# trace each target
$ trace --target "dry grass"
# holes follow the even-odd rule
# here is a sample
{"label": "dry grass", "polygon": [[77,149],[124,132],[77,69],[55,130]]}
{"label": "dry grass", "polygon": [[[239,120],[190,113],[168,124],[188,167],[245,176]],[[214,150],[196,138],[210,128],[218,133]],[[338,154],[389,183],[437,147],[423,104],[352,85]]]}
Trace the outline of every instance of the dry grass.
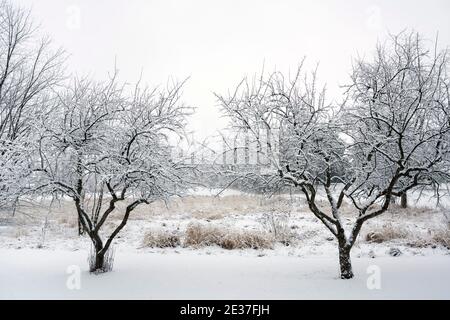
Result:
{"label": "dry grass", "polygon": [[416,206],[415,206],[411,204],[406,208],[402,208],[399,204],[395,203],[391,204],[390,204],[389,208],[386,213],[390,213],[394,215],[403,214],[410,216],[420,216],[434,212],[434,210],[426,207]]}
{"label": "dry grass", "polygon": [[[418,217],[425,216],[428,214],[433,213],[435,210],[428,208],[429,207],[416,206],[411,203],[407,208],[402,208],[399,204],[393,203],[389,207],[385,214],[386,215],[390,214],[393,216],[397,216],[402,215]],[[344,200],[339,210],[340,214],[345,217],[353,217],[359,213],[353,204],[347,200]],[[318,207],[326,212],[330,212],[331,208],[329,202],[326,200],[321,199],[317,201]],[[376,210],[380,208],[380,204],[374,204],[371,208],[371,210]],[[308,210],[306,207],[304,210]]]}
{"label": "dry grass", "polygon": [[[171,248],[183,245],[189,247],[219,246],[226,249],[265,248],[273,248],[274,242],[289,245],[316,237],[325,231],[319,223],[318,230],[301,229],[303,216],[312,217],[302,198],[296,197],[296,202],[292,203],[287,197],[277,196],[269,198],[259,195],[250,195],[242,194],[217,197],[211,196],[189,196],[182,198],[173,198],[167,205],[160,200],[148,205],[139,206],[130,216],[130,220],[139,220],[152,221],[156,215],[158,221],[173,218],[182,220],[183,225],[191,219],[211,221],[217,226],[211,226],[201,221],[197,224],[192,224],[180,232],[169,230],[159,230],[148,232],[143,236],[142,245],[146,247]],[[411,202],[409,208],[403,209],[397,204],[391,204],[389,212],[383,215],[382,221],[386,224],[368,230],[372,231],[361,235],[361,240],[373,243],[380,243],[398,240],[404,245],[416,248],[434,247],[438,246],[450,248],[449,229],[444,229],[450,222],[448,217],[444,225],[433,225],[430,216],[435,210],[424,207],[417,207]],[[2,222],[6,224],[13,224],[17,227],[8,232],[8,236],[17,238],[28,237],[40,231],[44,217],[48,215],[52,228],[48,228],[49,234],[60,232],[58,226],[77,229],[77,217],[73,201],[69,199],[65,199],[54,203],[49,213],[49,201],[45,200],[36,204],[30,204],[21,209],[26,215],[19,214],[12,220]],[[220,227],[222,219],[234,215],[230,219],[247,219],[246,215],[256,214],[258,217],[265,213],[262,220],[263,232],[251,231],[244,229],[239,230]],[[123,217],[124,210],[129,201],[117,204],[117,208],[104,225],[104,231],[108,232],[115,228]],[[344,202],[340,210],[343,216],[354,217],[357,213],[352,203]],[[418,228],[415,223],[426,221],[431,231],[426,235],[423,228]],[[328,200],[319,200],[319,206],[328,212],[329,208]],[[39,226],[29,230],[28,226]],[[105,209],[108,204],[105,197]],[[404,225],[411,227],[409,231]],[[399,224],[404,219],[405,224]]]}
{"label": "dry grass", "polygon": [[28,236],[29,234],[27,230],[24,228],[20,227],[16,229],[14,233],[14,237],[17,238],[22,238]]}
{"label": "dry grass", "polygon": [[[242,215],[253,214],[272,211],[280,212],[291,211],[293,207],[289,200],[280,196],[275,196],[271,198],[267,198],[261,195],[231,195],[222,197],[206,196],[188,196],[181,198],[173,198],[167,204],[162,201],[156,201],[148,205],[142,205],[137,207],[130,216],[130,220],[149,220],[156,216],[178,216],[182,215],[188,218],[194,218],[204,220],[218,220],[230,215]],[[52,205],[51,219],[57,223],[73,228],[77,227],[77,216],[75,207],[71,199],[62,199]],[[37,218],[41,217],[43,211],[48,211],[50,200],[44,200],[34,206],[23,208],[26,213]],[[126,201],[117,203],[115,209],[108,218],[109,221],[120,221],[123,217],[126,206],[134,199],[130,199]],[[103,208],[101,212],[108,207],[109,197],[103,198]],[[304,207],[296,205],[295,211],[304,211]],[[89,208],[89,203],[86,203],[86,207]]]}
{"label": "dry grass", "polygon": [[173,198],[167,207],[162,201],[157,201],[147,206],[138,207],[134,213],[129,217],[135,220],[156,215],[189,215],[194,218],[212,220],[217,220],[231,214],[243,215],[256,213],[273,210],[274,208],[279,211],[283,211],[287,208],[291,209],[289,202],[285,198],[279,197],[275,197],[268,199],[262,196],[250,195],[232,195],[223,197],[205,196],[189,196],[182,198]]}
{"label": "dry grass", "polygon": [[222,240],[220,244],[222,248],[231,250],[234,249],[244,249],[248,248],[253,249],[273,249],[273,239],[267,234],[263,232],[249,231],[242,231],[240,232],[235,232],[227,233]]}
{"label": "dry grass", "polygon": [[206,246],[217,245],[225,249],[243,249],[247,248],[256,249],[272,249],[274,240],[270,234],[264,232],[250,231],[239,231],[223,229],[211,226],[205,226],[197,223],[188,225],[186,231],[184,245],[197,248],[199,247]]}
{"label": "dry grass", "polygon": [[72,228],[76,228],[78,227],[78,223],[77,218],[75,214],[65,214],[63,215],[59,215],[57,216],[57,220],[60,224],[64,224],[67,227]]}
{"label": "dry grass", "polygon": [[437,246],[441,246],[450,250],[450,229],[443,228],[434,231],[430,233],[428,237],[420,237],[413,239],[406,244],[409,246],[415,248],[428,248],[426,247],[436,248]]}
{"label": "dry grass", "polygon": [[376,243],[380,243],[393,240],[401,239],[405,239],[410,236],[410,232],[407,230],[389,223],[390,224],[385,224],[381,227],[370,232],[366,234],[365,239],[368,242]]}
{"label": "dry grass", "polygon": [[197,219],[212,220],[219,220],[224,218],[226,216],[222,215],[224,214],[218,213],[205,212],[201,210],[200,211],[194,212],[192,213],[192,217]]}
{"label": "dry grass", "polygon": [[261,222],[265,230],[272,234],[275,240],[276,241],[288,246],[292,245],[295,241],[297,237],[296,234],[290,226],[289,221],[290,216],[288,213],[276,214],[272,211],[271,213],[263,215]]}
{"label": "dry grass", "polygon": [[[339,209],[339,211],[340,215],[345,217],[349,216],[353,216],[358,213],[357,212],[356,208],[350,203],[346,200],[344,200],[341,205]],[[331,207],[329,201],[324,199],[316,199],[316,204],[318,208],[325,212],[331,212]],[[306,207],[304,207],[303,210],[308,212],[309,214],[309,209]]]}
{"label": "dry grass", "polygon": [[450,249],[450,229],[446,228],[448,229],[442,229],[435,232],[432,237],[433,241],[438,245],[440,245],[448,249]]}
{"label": "dry grass", "polygon": [[154,231],[148,231],[144,236],[142,244],[143,247],[160,248],[173,248],[179,246],[181,242],[179,235],[173,232],[165,230]]}
{"label": "dry grass", "polygon": [[186,246],[199,247],[203,246],[220,245],[221,239],[223,238],[224,234],[223,230],[216,227],[208,226],[204,226],[200,224],[194,223],[196,224],[192,223],[187,226],[185,233],[185,238],[184,245]]}
{"label": "dry grass", "polygon": [[431,239],[427,239],[422,237],[418,237],[420,238],[414,239],[405,244],[408,246],[412,248],[426,248],[430,247],[434,248],[437,246],[433,243],[435,242]]}
{"label": "dry grass", "polygon": [[98,274],[112,271],[113,269],[115,254],[115,249],[114,247],[110,247],[106,252],[104,257],[104,261],[103,265],[101,269],[95,269],[95,264],[96,256],[95,251],[93,247],[92,246],[88,257],[89,270],[93,273]]}
{"label": "dry grass", "polygon": [[[155,216],[167,216],[188,215],[195,218],[209,220],[215,220],[220,219],[229,214],[245,214],[259,212],[268,205],[269,201],[264,200],[259,196],[240,196],[233,196],[217,197],[209,196],[189,196],[182,198],[174,198],[167,204],[162,201],[156,201],[148,205],[142,205],[137,207],[130,216],[130,220],[148,220]],[[64,216],[70,215],[76,218],[76,212],[71,200],[63,200],[61,205],[55,212],[55,217],[64,213]],[[116,208],[108,219],[113,220],[118,220],[122,219],[125,208],[132,199],[122,202],[116,204]],[[108,206],[108,198],[104,198],[104,209]],[[64,222],[65,217],[57,217]]]}

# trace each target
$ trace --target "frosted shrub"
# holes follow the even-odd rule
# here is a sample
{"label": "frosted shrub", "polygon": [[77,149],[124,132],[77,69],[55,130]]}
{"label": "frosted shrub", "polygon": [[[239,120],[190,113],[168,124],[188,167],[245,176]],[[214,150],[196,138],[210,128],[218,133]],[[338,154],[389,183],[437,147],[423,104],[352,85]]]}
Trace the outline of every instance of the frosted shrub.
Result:
{"label": "frosted shrub", "polygon": [[290,228],[289,223],[289,214],[285,213],[281,214],[268,213],[263,215],[261,221],[264,229],[268,232],[273,235],[275,241],[279,242],[287,246],[291,246],[296,239],[296,235],[294,231]]}
{"label": "frosted shrub", "polygon": [[401,227],[390,224],[385,224],[380,228],[368,233],[366,236],[366,242],[380,243],[393,240],[399,239],[403,239],[407,238],[410,234],[408,231]]}
{"label": "frosted shrub", "polygon": [[215,245],[219,245],[221,240],[224,235],[223,231],[216,227],[208,226],[204,226],[200,224],[189,224],[186,230],[185,234],[185,238],[184,245],[187,246],[197,247]]}
{"label": "frosted shrub", "polygon": [[149,231],[144,235],[143,244],[144,247],[159,248],[172,248],[176,247],[180,245],[180,238],[178,234],[164,230],[160,230],[156,231]]}
{"label": "frosted shrub", "polygon": [[434,233],[433,237],[433,241],[437,244],[442,246],[450,250],[450,229],[446,228],[448,229],[441,229]]}
{"label": "frosted shrub", "polygon": [[231,250],[236,249],[269,249],[273,248],[273,238],[269,233],[264,232],[244,230],[240,231],[224,229],[219,229],[218,227],[210,226],[204,226],[200,224],[190,224],[186,230],[184,246],[199,247],[216,245],[225,249]]}

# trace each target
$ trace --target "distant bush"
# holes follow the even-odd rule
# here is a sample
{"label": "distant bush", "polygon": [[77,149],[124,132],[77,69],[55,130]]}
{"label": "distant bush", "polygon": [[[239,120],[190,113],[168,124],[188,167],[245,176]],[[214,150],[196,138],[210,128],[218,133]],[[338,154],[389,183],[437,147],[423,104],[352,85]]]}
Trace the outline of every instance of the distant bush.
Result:
{"label": "distant bush", "polygon": [[442,229],[437,231],[433,234],[432,238],[435,243],[444,247],[448,249],[450,249],[450,229],[448,228],[446,229]]}
{"label": "distant bush", "polygon": [[226,234],[222,240],[220,244],[221,247],[229,250],[236,249],[244,249],[248,248],[253,249],[273,249],[273,238],[268,234],[263,232],[249,231],[242,231],[240,232],[234,232]]}
{"label": "distant bush", "polygon": [[149,231],[144,235],[143,244],[144,247],[159,248],[173,248],[179,246],[181,243],[179,235],[165,230],[159,230],[157,231]]}
{"label": "distant bush", "polygon": [[192,223],[187,226],[185,233],[185,237],[184,244],[186,246],[199,247],[204,246],[219,245],[221,240],[224,235],[223,231],[216,227],[208,226],[204,226],[200,224],[196,223]]}
{"label": "distant bush", "polygon": [[269,213],[262,216],[261,222],[265,230],[266,230],[273,235],[275,241],[279,242],[287,246],[292,245],[296,239],[296,234],[290,226],[289,223],[289,213],[279,214]]}
{"label": "distant bush", "polygon": [[408,237],[409,236],[409,232],[408,231],[401,228],[396,227],[391,224],[386,224],[379,228],[374,231],[370,232],[366,235],[365,241],[375,243],[380,243],[392,240],[400,239],[404,239]]}
{"label": "distant bush", "polygon": [[244,230],[246,231],[239,231],[223,229],[211,226],[206,226],[199,224],[191,224],[186,228],[184,246],[198,247],[216,245],[228,250],[237,249],[244,249],[248,248],[253,249],[269,249],[273,248],[273,238],[270,234],[263,232]]}

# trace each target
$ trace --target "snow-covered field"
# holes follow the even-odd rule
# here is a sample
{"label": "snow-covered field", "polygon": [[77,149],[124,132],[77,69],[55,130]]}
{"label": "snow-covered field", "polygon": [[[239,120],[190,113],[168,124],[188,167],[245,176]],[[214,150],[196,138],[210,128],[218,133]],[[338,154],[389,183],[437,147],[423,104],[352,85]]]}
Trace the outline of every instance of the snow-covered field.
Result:
{"label": "snow-covered field", "polygon": [[[76,218],[70,202],[66,201],[53,205],[51,211],[35,204],[23,208],[13,217],[3,214],[0,223],[0,298],[51,299],[108,299],[299,299],[328,298],[339,299],[450,298],[450,252],[436,236],[448,229],[445,218],[449,207],[448,198],[437,209],[431,198],[423,197],[417,203],[410,197],[411,208],[405,210],[394,206],[388,213],[369,222],[365,225],[352,253],[355,275],[353,280],[339,280],[336,242],[316,218],[309,213],[302,198],[298,196],[280,195],[270,199],[259,196],[242,194],[234,191],[215,197],[203,191],[185,199],[176,200],[167,208],[159,202],[137,210],[115,242],[115,262],[113,272],[99,275],[88,274],[87,260],[90,244],[88,239],[77,236]],[[228,250],[216,245],[198,247],[185,245],[186,229],[192,224],[242,232],[259,232],[270,235],[270,221],[274,221],[289,234],[289,244],[275,241],[272,248]],[[181,242],[173,248],[151,248],[145,240],[147,235],[157,233],[176,235]],[[81,272],[80,289],[70,290],[66,284],[78,267]],[[379,271],[380,289],[370,289],[367,284],[375,270]],[[368,232],[375,232],[381,241],[368,241]],[[107,226],[111,230],[121,217],[118,213]],[[349,210],[344,216],[350,226],[353,211]],[[393,248],[400,256],[392,256]]]}
{"label": "snow-covered field", "polygon": [[[320,257],[270,256],[260,257],[236,254],[228,255],[206,255],[193,252],[143,253],[117,253],[115,270],[111,273],[96,275],[88,274],[86,264],[86,252],[57,251],[28,249],[21,250],[1,249],[0,254],[2,258],[0,270],[0,298],[5,299],[181,299],[392,299],[450,299],[450,256],[382,258],[355,258],[354,263],[356,274],[354,279],[344,281],[337,278],[338,271],[335,257],[324,258]],[[367,284],[371,264],[380,267],[381,288],[369,290]],[[70,265],[81,265],[80,290],[66,285],[70,279]]]}

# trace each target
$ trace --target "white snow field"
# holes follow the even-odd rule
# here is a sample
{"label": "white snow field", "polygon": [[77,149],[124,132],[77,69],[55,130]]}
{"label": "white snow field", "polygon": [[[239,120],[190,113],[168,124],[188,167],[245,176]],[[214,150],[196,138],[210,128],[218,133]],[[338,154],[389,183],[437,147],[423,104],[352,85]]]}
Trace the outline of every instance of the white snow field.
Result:
{"label": "white snow field", "polygon": [[[85,236],[80,238],[77,233],[77,222],[72,203],[64,200],[49,211],[45,203],[41,206],[35,203],[18,211],[14,216],[7,214],[0,217],[0,299],[450,299],[449,201],[446,197],[439,207],[423,196],[418,203],[410,196],[410,208],[404,210],[394,205],[387,213],[366,223],[352,251],[352,256],[355,278],[350,280],[339,280],[337,242],[326,229],[307,209],[301,197],[282,195],[272,199],[233,192],[217,197],[205,193],[172,202],[168,208],[158,203],[137,209],[113,244],[116,250],[114,268],[110,273],[95,275],[89,273],[87,259],[91,241]],[[271,234],[267,222],[274,218],[290,241],[288,245],[276,239],[272,246],[255,249],[228,248],[215,244],[195,246],[186,241],[189,226],[194,224],[221,230],[245,233],[260,232],[270,238]],[[169,247],[162,247],[148,240],[155,234],[175,236],[180,241]],[[106,225],[105,236],[121,221],[120,211]],[[350,227],[353,213],[349,205],[343,217]],[[80,290],[73,286],[76,270],[80,270]],[[376,286],[378,278],[381,289]]]}
{"label": "white snow field", "polygon": [[[18,250],[0,249],[0,298],[5,299],[450,299],[450,257],[446,256],[422,257],[358,258],[353,259],[356,276],[352,280],[339,280],[336,257],[322,258],[304,258],[288,256],[277,256],[265,257],[230,255],[201,255],[193,253],[118,253],[116,257],[116,266],[113,272],[96,275],[87,273],[86,252],[55,251],[30,249]],[[81,265],[80,289],[70,290],[66,284],[70,276],[67,269],[72,265]],[[367,282],[372,273],[367,273],[367,267],[375,265],[380,268],[380,289],[368,289]]]}

